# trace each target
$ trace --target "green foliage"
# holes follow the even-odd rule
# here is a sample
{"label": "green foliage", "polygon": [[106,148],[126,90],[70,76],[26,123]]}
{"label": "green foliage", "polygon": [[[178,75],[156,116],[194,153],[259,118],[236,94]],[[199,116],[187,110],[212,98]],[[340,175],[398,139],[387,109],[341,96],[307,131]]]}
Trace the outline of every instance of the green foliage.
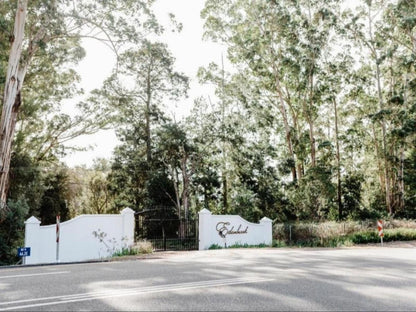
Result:
{"label": "green foliage", "polygon": [[389,229],[385,230],[384,235],[384,241],[388,242],[391,241],[406,241],[415,240],[416,238],[416,230],[407,228],[405,229]]}
{"label": "green foliage", "polygon": [[364,181],[364,177],[358,173],[348,175],[343,178],[341,183],[342,203],[342,218],[345,219],[356,220],[374,218],[378,216],[371,215],[367,210],[363,208],[361,201],[362,193],[362,184]]}
{"label": "green foliage", "polygon": [[289,197],[295,208],[295,215],[298,220],[324,220],[328,218],[329,212],[334,205],[336,193],[334,185],[331,180],[332,174],[327,168],[321,167],[316,167],[308,172],[299,182],[297,186],[292,186],[290,189]]}
{"label": "green foliage", "polygon": [[[154,209],[150,216],[159,219],[188,217],[204,207],[218,214],[238,214],[255,223],[265,215],[278,222],[373,219],[384,216],[416,218],[416,84],[414,35],[416,10],[410,1],[366,1],[362,7],[344,10],[343,1],[291,1],[207,0],[201,15],[205,23],[205,36],[226,45],[229,63],[219,65],[212,63],[198,71],[200,82],[215,86],[215,98],[198,98],[190,115],[183,124],[170,120],[164,112],[172,104],[178,104],[187,95],[189,79],[174,69],[175,59],[165,43],[146,40],[145,34],[162,32],[149,6],[154,1],[93,1],[84,2],[54,1],[29,1],[27,38],[39,37],[33,56],[25,52],[22,64],[29,64],[23,88],[24,104],[20,109],[13,150],[9,196],[12,202],[26,201],[31,215],[40,216],[43,223],[53,223],[58,212],[65,218],[82,213],[117,212],[128,206],[137,211]],[[81,39],[92,34],[91,29],[100,29],[98,38],[117,53],[118,65],[99,90],[95,90],[78,105],[81,115],[73,117],[62,113],[61,106],[64,100],[82,93],[77,84],[80,78],[74,67],[85,55]],[[54,170],[59,158],[69,150],[63,143],[77,136],[94,132],[113,125],[121,142],[107,168],[75,169],[69,172],[70,184],[63,169]],[[328,236],[317,226],[297,229],[299,244],[315,246],[329,244],[333,246],[371,240],[371,234],[361,233],[349,238],[350,233]],[[0,92],[3,87],[16,2],[8,1],[0,7]],[[173,233],[179,229],[177,224],[164,228],[162,223],[149,226],[149,231]],[[174,21],[179,31],[182,26]]]}
{"label": "green foliage", "polygon": [[288,247],[288,246],[285,241],[277,240],[273,240],[272,247],[279,248]]}
{"label": "green foliage", "polygon": [[42,225],[55,224],[56,222],[56,216],[60,215],[61,222],[65,221],[69,219],[69,208],[67,203],[68,197],[67,191],[68,189],[68,179],[67,172],[63,169],[57,170],[59,171],[49,173],[46,177],[44,182],[45,190],[41,200],[41,203],[39,209],[39,216],[41,220]]}
{"label": "green foliage", "polygon": [[24,222],[30,208],[24,199],[19,199],[17,200],[9,200],[7,209],[4,216],[3,216],[0,228],[0,265],[6,265],[15,264],[20,260],[17,256],[17,247],[24,247]]}
{"label": "green foliage", "polygon": [[42,198],[45,188],[42,171],[39,166],[29,155],[22,152],[15,151],[12,155],[10,173],[10,185],[8,194],[8,198],[12,201],[16,202],[22,199],[26,199],[26,203],[29,207],[28,216],[34,215],[35,216],[39,216],[39,210]]}
{"label": "green foliage", "polygon": [[212,250],[223,249],[223,247],[217,244],[213,244],[207,249]]}
{"label": "green foliage", "polygon": [[112,254],[112,257],[120,257],[133,255],[137,255],[138,253],[139,252],[135,249],[131,248],[122,248],[121,250],[117,251]]}
{"label": "green foliage", "polygon": [[[278,247],[294,246],[303,247],[336,247],[351,246],[355,244],[379,243],[380,239],[376,226],[375,222],[345,222],[341,223],[329,222],[323,223],[284,224],[275,224],[273,234],[274,239],[273,246]],[[384,242],[397,241],[416,240],[416,228],[414,222],[394,220],[385,221],[384,236]]]}
{"label": "green foliage", "polygon": [[404,178],[405,188],[406,191],[404,195],[405,206],[403,210],[398,211],[397,216],[402,218],[415,219],[416,217],[416,148],[411,151],[409,158],[404,161],[405,174]]}

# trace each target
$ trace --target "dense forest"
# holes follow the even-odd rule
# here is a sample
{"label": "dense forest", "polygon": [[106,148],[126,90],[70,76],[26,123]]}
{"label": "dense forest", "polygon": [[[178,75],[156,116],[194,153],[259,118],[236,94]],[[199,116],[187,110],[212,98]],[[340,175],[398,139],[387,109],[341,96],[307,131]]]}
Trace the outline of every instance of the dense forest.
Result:
{"label": "dense forest", "polygon": [[[179,218],[193,218],[202,207],[217,213],[238,214],[255,223],[265,215],[276,222],[342,220],[358,220],[381,217],[416,218],[416,6],[414,0],[365,0],[353,2],[345,0],[206,0],[201,16],[204,22],[205,39],[227,45],[227,65],[213,63],[197,71],[200,84],[215,87],[215,96],[197,98],[189,115],[181,120],[174,120],[166,114],[166,107],[180,104],[187,96],[190,78],[175,70],[175,58],[166,44],[156,39],[167,30],[158,23],[151,9],[154,1],[128,0],[86,1],[64,0],[8,0],[0,2],[0,91],[2,95],[0,158],[1,173],[0,242],[0,263],[14,260],[16,247],[22,242],[24,221],[33,214],[45,224],[52,224],[59,213],[62,221],[84,213],[116,213],[127,206],[137,211],[159,206],[170,207]],[[117,64],[99,89],[92,91],[77,105],[78,115],[63,114],[63,102],[84,92],[79,86],[80,75],[73,69],[85,55],[82,43],[84,38],[94,38],[107,44],[117,57]],[[72,150],[64,144],[76,137],[114,128],[120,141],[111,159],[98,159],[92,167],[68,168],[60,159]],[[175,31],[181,31],[181,24],[171,15]]]}

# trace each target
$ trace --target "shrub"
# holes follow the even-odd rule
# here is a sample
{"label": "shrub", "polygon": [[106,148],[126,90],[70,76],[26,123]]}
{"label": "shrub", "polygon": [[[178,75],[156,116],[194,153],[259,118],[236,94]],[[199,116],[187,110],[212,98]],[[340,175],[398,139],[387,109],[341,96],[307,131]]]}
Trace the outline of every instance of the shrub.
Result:
{"label": "shrub", "polygon": [[134,246],[127,248],[123,247],[121,250],[115,251],[112,255],[113,257],[117,257],[133,255],[142,254],[149,254],[153,252],[153,247],[151,243],[151,242],[145,240],[137,242]]}
{"label": "shrub", "polygon": [[223,247],[217,244],[213,244],[207,249],[211,250],[222,249]]}
{"label": "shrub", "polygon": [[4,212],[4,218],[0,222],[0,265],[6,265],[15,264],[20,260],[17,256],[17,247],[24,247],[24,222],[29,208],[27,204],[24,200],[8,201],[8,207],[3,209],[2,214]]}
{"label": "shrub", "polygon": [[[291,246],[318,247],[328,247],[347,246],[353,244],[375,243],[380,241],[377,231],[376,219],[371,221],[347,222],[333,222],[311,223],[277,224],[273,225],[273,237],[276,241],[283,242],[287,245]],[[398,220],[391,219],[384,222],[384,232],[385,234],[384,241],[401,240],[407,240],[416,239],[413,235],[412,229],[416,230],[416,221]],[[281,243],[276,245],[282,245]]]}
{"label": "shrub", "polygon": [[279,240],[273,240],[272,247],[286,247],[288,246],[285,241]]}
{"label": "shrub", "polygon": [[135,255],[139,252],[133,248],[122,248],[121,250],[117,251],[112,254],[112,257],[118,257],[131,255]]}
{"label": "shrub", "polygon": [[[376,243],[380,241],[377,230],[376,220],[369,220],[371,221],[347,222],[300,223],[290,224],[275,224],[273,228],[273,237],[276,242],[276,247],[291,246],[314,247],[331,247],[350,246],[354,244]],[[411,240],[416,239],[416,221],[396,220],[393,219],[384,221],[384,241],[405,240]]]}
{"label": "shrub", "polygon": [[406,228],[401,228],[397,229],[388,229],[384,231],[384,241],[403,241],[416,240],[416,229]]}
{"label": "shrub", "polygon": [[153,247],[151,242],[144,240],[140,240],[142,241],[139,241],[131,248],[136,251],[136,254],[148,254],[153,253],[154,248]]}

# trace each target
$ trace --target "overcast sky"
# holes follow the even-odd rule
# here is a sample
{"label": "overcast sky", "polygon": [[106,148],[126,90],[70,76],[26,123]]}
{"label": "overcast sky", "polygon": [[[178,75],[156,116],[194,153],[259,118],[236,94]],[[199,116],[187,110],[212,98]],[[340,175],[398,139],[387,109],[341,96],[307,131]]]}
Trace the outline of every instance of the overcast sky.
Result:
{"label": "overcast sky", "polygon": [[[172,110],[178,119],[189,111],[195,98],[203,95],[207,95],[208,89],[199,85],[196,79],[196,73],[199,67],[205,66],[211,62],[221,63],[221,53],[225,53],[225,49],[219,45],[202,40],[203,22],[200,18],[200,12],[204,5],[205,0],[158,0],[154,7],[158,20],[163,24],[168,23],[168,12],[172,12],[183,25],[182,33],[167,32],[159,41],[167,43],[176,60],[176,70],[185,73],[191,80],[189,98],[181,103],[178,107]],[[84,41],[87,55],[78,68],[82,78],[82,86],[87,92],[95,88],[99,88],[102,82],[111,72],[114,62],[114,56],[111,51],[102,44],[93,40]],[[114,131],[102,131],[95,135],[80,137],[68,143],[72,145],[85,146],[93,145],[95,149],[85,152],[79,152],[69,155],[63,159],[69,166],[84,165],[90,166],[95,158],[99,157],[110,158],[114,147],[118,144]],[[66,110],[70,110],[71,106],[68,102]]]}

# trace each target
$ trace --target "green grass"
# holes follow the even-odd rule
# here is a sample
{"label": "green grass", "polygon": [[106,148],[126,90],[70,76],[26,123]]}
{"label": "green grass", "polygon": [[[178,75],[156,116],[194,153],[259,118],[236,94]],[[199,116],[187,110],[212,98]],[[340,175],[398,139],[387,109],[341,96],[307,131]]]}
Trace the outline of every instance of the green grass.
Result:
{"label": "green grass", "polygon": [[139,252],[135,249],[131,248],[122,248],[122,249],[113,253],[112,257],[119,257],[133,255],[137,255],[138,253]]}

